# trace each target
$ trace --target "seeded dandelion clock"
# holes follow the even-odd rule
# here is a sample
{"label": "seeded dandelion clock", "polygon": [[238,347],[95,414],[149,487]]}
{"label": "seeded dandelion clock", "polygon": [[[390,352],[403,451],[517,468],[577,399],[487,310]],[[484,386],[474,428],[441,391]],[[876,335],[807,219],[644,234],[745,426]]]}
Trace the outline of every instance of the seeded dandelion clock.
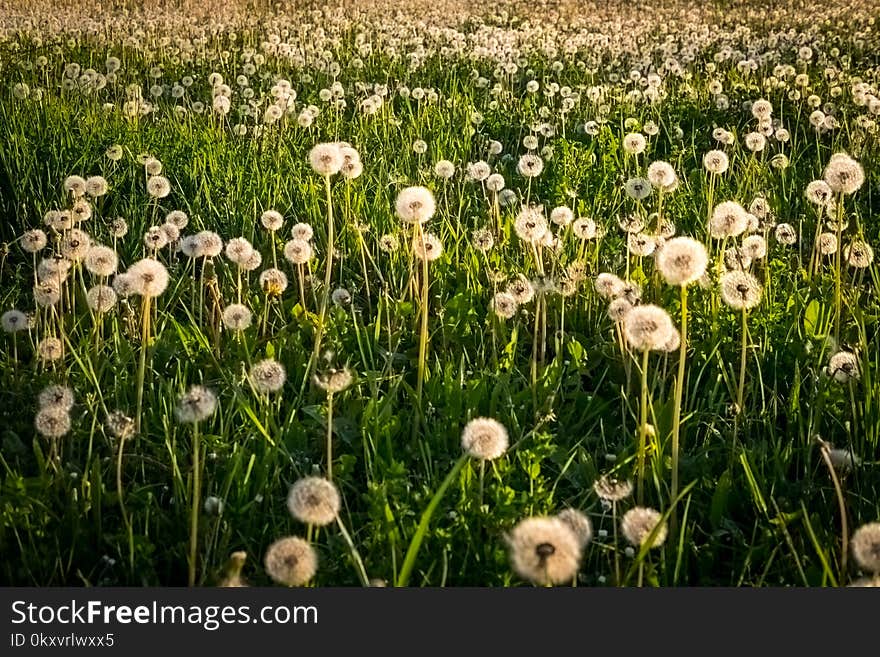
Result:
{"label": "seeded dandelion clock", "polygon": [[343,157],[337,144],[333,143],[319,143],[310,150],[309,157],[309,162],[315,172],[322,176],[329,177],[339,172],[343,164]]}
{"label": "seeded dandelion clock", "polygon": [[147,192],[152,198],[157,199],[167,197],[171,191],[171,186],[169,180],[163,176],[156,175],[149,178],[147,182]]}
{"label": "seeded dandelion clock", "polygon": [[434,197],[430,190],[424,187],[415,186],[403,189],[398,195],[395,205],[397,216],[406,223],[419,224],[426,222],[434,215],[436,208]]}
{"label": "seeded dandelion clock", "polygon": [[338,515],[341,504],[340,495],[335,485],[329,480],[319,477],[307,477],[298,480],[291,486],[287,499],[287,507],[293,517],[306,524],[316,526],[324,526],[334,522]]}
{"label": "seeded dandelion clock", "polygon": [[700,279],[705,272],[708,262],[708,255],[705,247],[697,241],[687,237],[678,237],[666,241],[661,249],[657,252],[655,260],[658,269],[668,284],[679,286],[688,285]]}
{"label": "seeded dandelion clock", "polygon": [[[628,542],[634,547],[639,548],[651,541],[649,547],[654,548],[659,547],[665,542],[667,535],[667,528],[665,523],[661,524],[661,514],[654,509],[636,506],[625,513],[621,521],[621,532]],[[651,533],[655,533],[652,540]]]}
{"label": "seeded dandelion clock", "polygon": [[513,529],[507,537],[511,566],[518,576],[537,585],[547,586],[569,582],[575,577],[578,571],[582,555],[582,547],[574,531],[564,522],[558,518],[542,517],[532,517],[520,521]]}
{"label": "seeded dandelion clock", "polygon": [[305,585],[313,578],[317,570],[317,555],[309,543],[298,537],[286,537],[276,541],[269,546],[264,558],[265,569],[270,578],[276,583],[291,587]]}
{"label": "seeded dandelion clock", "polygon": [[461,437],[462,449],[472,457],[481,461],[490,461],[498,458],[504,454],[508,447],[509,440],[506,428],[498,421],[490,418],[480,417],[472,420],[465,425]]}
{"label": "seeded dandelion clock", "polygon": [[840,351],[831,356],[827,369],[827,374],[833,378],[837,383],[847,383],[854,380],[859,380],[860,374],[859,361],[855,354],[847,351]]}
{"label": "seeded dandelion clock", "polygon": [[634,308],[627,315],[624,321],[624,335],[632,348],[640,351],[647,350],[663,350],[673,332],[674,328],[670,317],[666,311],[656,305],[646,304]]}
{"label": "seeded dandelion clock", "polygon": [[856,562],[861,569],[875,575],[880,574],[880,522],[872,522],[861,526],[854,532],[851,542],[851,549]]}
{"label": "seeded dandelion clock", "polygon": [[267,395],[271,393],[278,392],[283,387],[286,380],[286,372],[284,367],[276,360],[269,358],[258,362],[252,366],[248,377],[251,384],[257,393]]}

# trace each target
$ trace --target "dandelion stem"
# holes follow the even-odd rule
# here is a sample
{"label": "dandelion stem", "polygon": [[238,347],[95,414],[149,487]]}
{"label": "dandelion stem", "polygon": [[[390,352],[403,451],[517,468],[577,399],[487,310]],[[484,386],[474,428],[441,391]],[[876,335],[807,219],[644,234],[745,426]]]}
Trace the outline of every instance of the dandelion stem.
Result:
{"label": "dandelion stem", "polygon": [[421,403],[427,356],[428,332],[429,302],[429,275],[427,253],[425,245],[424,233],[421,224],[416,223],[422,251],[421,320],[419,350],[419,356],[417,380],[417,402],[421,408]]}
{"label": "dandelion stem", "polygon": [[820,450],[824,461],[827,467],[834,486],[839,508],[841,527],[841,558],[840,581],[841,584],[845,581],[847,573],[848,545],[849,541],[848,532],[848,524],[845,500],[843,493],[841,484],[830,457],[828,444],[822,442]]}
{"label": "dandelion stem", "polygon": [[[670,500],[675,500],[677,497],[679,481],[679,460],[681,419],[684,382],[686,371],[687,341],[687,285],[681,285],[681,313],[680,348],[677,378],[675,382],[672,439],[672,467]],[[677,511],[673,508],[670,524],[673,536],[677,523]]]}
{"label": "dandelion stem", "polygon": [[201,438],[198,423],[193,424],[193,450],[192,501],[190,519],[190,532],[188,570],[188,584],[191,588],[196,582],[198,535],[198,525],[199,517],[201,484],[200,467]]}
{"label": "dandelion stem", "polygon": [[648,380],[649,350],[644,348],[642,356],[641,375],[640,412],[640,421],[638,445],[637,460],[637,501],[640,506],[643,502],[644,496],[644,484],[646,449],[648,414],[648,402],[647,398],[648,388]]}
{"label": "dandelion stem", "polygon": [[150,326],[150,296],[144,294],[142,304],[142,315],[141,319],[142,329],[141,351],[139,363],[137,383],[136,422],[136,432],[140,434],[141,426],[141,419],[143,404],[143,398],[147,351],[149,346]]}
{"label": "dandelion stem", "polygon": [[324,176],[325,184],[328,225],[328,232],[327,257],[319,318],[311,364],[313,366],[317,363],[324,331],[326,315],[330,296],[330,286],[332,273],[334,252],[334,225],[330,175]]}
{"label": "dandelion stem", "polygon": [[122,472],[125,437],[124,431],[119,437],[119,441],[116,464],[116,483],[118,500],[123,523],[127,533],[129,546],[129,565],[132,572],[134,568],[134,550],[132,526],[125,506],[124,499],[123,481]]}
{"label": "dandelion stem", "polygon": [[742,325],[741,330],[742,336],[739,381],[737,395],[737,400],[735,414],[738,418],[743,413],[744,408],[745,377],[747,357],[748,337],[747,310],[743,308],[742,315]]}
{"label": "dandelion stem", "polygon": [[333,420],[333,393],[328,391],[327,426],[326,442],[327,464],[327,477],[330,482],[333,478],[332,473],[332,448],[333,432],[332,428]]}

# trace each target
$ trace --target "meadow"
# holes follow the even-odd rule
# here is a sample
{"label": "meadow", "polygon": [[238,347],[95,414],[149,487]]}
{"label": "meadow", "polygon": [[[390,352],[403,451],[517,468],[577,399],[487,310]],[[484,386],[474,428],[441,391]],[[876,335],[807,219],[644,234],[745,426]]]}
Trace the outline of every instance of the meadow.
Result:
{"label": "meadow", "polygon": [[736,1],[627,3],[501,0],[482,7],[458,0],[353,2],[109,2],[0,0],[0,553],[0,584],[74,586],[876,586],[880,581],[880,362],[878,272],[880,9],[868,2]]}

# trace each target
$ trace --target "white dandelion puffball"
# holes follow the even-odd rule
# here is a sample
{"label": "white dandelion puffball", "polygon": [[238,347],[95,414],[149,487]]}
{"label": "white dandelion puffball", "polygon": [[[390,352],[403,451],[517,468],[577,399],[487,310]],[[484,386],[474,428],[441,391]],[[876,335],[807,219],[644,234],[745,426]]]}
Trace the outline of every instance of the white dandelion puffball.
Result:
{"label": "white dandelion puffball", "polygon": [[395,206],[398,217],[405,222],[413,224],[424,223],[433,217],[436,210],[434,195],[429,189],[419,186],[411,186],[403,189],[398,195]]}
{"label": "white dandelion puffball", "polygon": [[480,417],[472,420],[466,424],[462,432],[461,439],[462,449],[471,456],[479,460],[493,460],[504,454],[507,449],[509,441],[507,429],[495,419]]}

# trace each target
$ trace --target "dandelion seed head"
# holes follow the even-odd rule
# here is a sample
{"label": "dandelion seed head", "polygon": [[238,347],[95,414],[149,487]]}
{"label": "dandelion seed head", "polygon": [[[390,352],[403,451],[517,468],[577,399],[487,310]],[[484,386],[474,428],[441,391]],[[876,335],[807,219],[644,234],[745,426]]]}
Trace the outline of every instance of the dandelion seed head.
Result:
{"label": "dandelion seed head", "polygon": [[72,409],[75,400],[73,390],[67,386],[55,384],[45,387],[38,395],[37,400],[39,408],[58,408],[68,412]]}
{"label": "dandelion seed head", "polygon": [[291,238],[301,240],[308,242],[313,238],[313,229],[308,223],[299,222],[292,227],[291,232]]}
{"label": "dandelion seed head", "polygon": [[543,212],[542,208],[535,206],[523,208],[518,214],[515,220],[514,227],[515,232],[520,239],[528,243],[534,244],[539,243],[549,229],[548,224]]}
{"label": "dandelion seed head", "polygon": [[781,244],[786,246],[795,244],[797,241],[797,233],[795,228],[791,224],[781,223],[775,227],[775,236],[777,241]]}
{"label": "dandelion seed head", "polygon": [[625,499],[631,495],[633,491],[632,483],[627,480],[622,480],[610,475],[602,475],[593,483],[593,488],[599,498],[609,502],[616,502]]}
{"label": "dandelion seed head", "polygon": [[26,231],[22,236],[21,241],[22,249],[29,253],[36,253],[42,250],[47,245],[47,237],[44,231],[36,229]]}
{"label": "dandelion seed head", "polygon": [[851,547],[853,556],[856,562],[861,569],[875,575],[880,574],[880,522],[872,522],[860,526],[854,533],[851,539]]}
{"label": "dandelion seed head", "polygon": [[703,167],[711,174],[719,175],[726,172],[729,166],[729,158],[723,151],[717,150],[712,150],[703,155]]}
{"label": "dandelion seed head", "polygon": [[529,302],[535,297],[535,290],[530,280],[522,274],[517,274],[508,284],[505,291],[515,299],[516,303],[521,305]]}
{"label": "dandelion seed head", "polygon": [[497,194],[505,189],[506,182],[502,174],[497,173],[493,173],[485,179],[486,189]]}
{"label": "dandelion seed head", "polygon": [[419,186],[406,187],[398,194],[395,205],[397,215],[403,221],[411,224],[424,223],[432,217],[436,210],[435,200],[433,194],[429,189]]}
{"label": "dandelion seed head", "polygon": [[10,333],[15,333],[24,330],[28,328],[28,320],[26,315],[22,312],[16,309],[12,309],[4,312],[0,318],[0,324],[5,332]]}
{"label": "dandelion seed head", "polygon": [[643,507],[634,507],[625,513],[621,521],[621,532],[625,538],[633,547],[640,548],[648,541],[651,533],[660,525],[650,546],[652,548],[660,547],[666,539],[668,530],[665,523],[661,524],[661,514],[654,509]]}
{"label": "dandelion seed head", "polygon": [[823,180],[814,180],[807,185],[805,193],[806,197],[809,202],[819,206],[827,205],[833,201],[833,192],[829,185]]}
{"label": "dandelion seed head", "polygon": [[309,157],[309,162],[314,171],[320,175],[327,177],[331,176],[339,172],[344,162],[343,157],[339,147],[336,143],[319,143],[310,150]]}
{"label": "dandelion seed head", "polygon": [[582,240],[589,240],[597,238],[597,227],[594,220],[590,218],[577,218],[572,225],[572,230],[576,237]]}
{"label": "dandelion seed head", "polygon": [[75,198],[83,196],[86,192],[86,183],[85,179],[77,175],[73,175],[66,177],[63,183],[63,189]]}
{"label": "dandelion seed head", "polygon": [[390,234],[387,234],[380,237],[379,242],[379,246],[382,251],[386,253],[391,253],[395,251],[399,248],[399,243],[396,237]]}
{"label": "dandelion seed head", "polygon": [[666,241],[661,249],[656,252],[655,261],[658,270],[669,285],[685,286],[697,281],[705,273],[708,262],[708,254],[704,245],[690,237],[676,237]]}
{"label": "dandelion seed head", "polygon": [[574,214],[571,209],[565,206],[559,206],[552,209],[550,216],[550,221],[559,226],[569,226],[574,220]]}
{"label": "dandelion seed head", "polygon": [[273,358],[267,358],[256,363],[251,367],[248,378],[251,384],[256,391],[261,394],[268,394],[277,392],[283,387],[286,380],[286,372],[284,366]]}
{"label": "dandelion seed head", "polygon": [[291,536],[277,540],[268,547],[264,559],[264,565],[267,573],[274,582],[287,586],[301,586],[309,582],[314,576],[317,570],[317,554],[309,543],[298,537]]}
{"label": "dandelion seed head", "polygon": [[124,237],[128,232],[128,225],[126,221],[122,218],[117,217],[111,221],[110,228],[111,233],[113,237],[120,238]]}
{"label": "dandelion seed head", "polygon": [[267,296],[280,296],[286,289],[288,285],[288,280],[286,274],[277,268],[268,268],[261,272],[259,278],[259,283],[262,289]]}
{"label": "dandelion seed head", "polygon": [[721,299],[730,307],[735,310],[747,310],[756,306],[761,301],[762,286],[752,274],[744,271],[732,270],[721,275],[720,282]]}
{"label": "dandelion seed head", "polygon": [[40,409],[35,416],[34,425],[38,433],[47,438],[52,439],[60,438],[67,434],[71,428],[71,420],[67,409],[59,406],[45,406]]}
{"label": "dandelion seed head", "polygon": [[348,368],[331,368],[321,372],[316,372],[313,376],[313,380],[316,386],[323,390],[328,394],[335,394],[343,391],[349,387],[353,381],[353,376],[351,372]]}
{"label": "dandelion seed head", "polygon": [[745,209],[738,203],[734,201],[726,201],[717,205],[713,210],[710,221],[710,234],[712,238],[719,239],[735,237],[745,232],[748,227],[748,218]]}
{"label": "dandelion seed head", "polygon": [[99,175],[88,177],[85,182],[85,193],[89,195],[90,197],[95,198],[105,195],[108,191],[109,187],[106,179]]}
{"label": "dandelion seed head", "polygon": [[165,218],[165,222],[175,225],[180,231],[186,228],[189,222],[188,215],[184,212],[177,209],[166,214]]}
{"label": "dandelion seed head", "polygon": [[624,281],[615,275],[610,273],[600,273],[597,277],[595,283],[595,288],[598,294],[604,298],[610,298],[618,296],[622,291],[625,285]]}
{"label": "dandelion seed head", "polygon": [[425,233],[421,236],[415,236],[412,243],[412,250],[417,259],[431,262],[437,260],[442,254],[443,250],[443,246],[438,237],[431,233]]}
{"label": "dandelion seed head", "polygon": [[85,258],[92,244],[91,239],[88,234],[81,230],[75,228],[68,231],[61,241],[60,250],[63,256],[71,261],[78,262]]}
{"label": "dandelion seed head", "polygon": [[511,294],[507,292],[497,292],[494,296],[491,302],[491,309],[497,316],[503,319],[510,319],[515,315],[518,308],[518,304],[516,298]]}
{"label": "dandelion seed head", "polygon": [[511,566],[517,575],[537,585],[559,584],[571,581],[576,575],[580,565],[582,550],[578,538],[569,526],[558,518],[546,517],[531,517],[520,521],[505,539],[508,545]]}
{"label": "dandelion seed head", "polygon": [[153,251],[158,251],[168,245],[168,237],[164,230],[159,226],[151,226],[144,235],[143,241],[146,248]]}
{"label": "dandelion seed head", "polygon": [[106,313],[113,309],[117,301],[117,295],[115,291],[112,287],[105,285],[97,285],[90,288],[87,292],[86,297],[89,308],[96,313]]}
{"label": "dandelion seed head", "polygon": [[863,184],[865,179],[864,170],[859,163],[847,155],[839,153],[833,156],[826,167],[823,176],[824,180],[832,192],[849,195],[857,191]]}
{"label": "dandelion seed head", "polygon": [[828,232],[822,232],[819,237],[818,246],[819,250],[822,255],[827,255],[836,254],[838,247],[838,242],[835,234]]}
{"label": "dandelion seed head", "polygon": [[178,398],[178,402],[175,408],[175,416],[180,423],[197,423],[209,419],[217,409],[217,399],[213,391],[206,387],[199,385],[193,385]]}
{"label": "dandelion seed head", "polygon": [[740,247],[744,255],[751,260],[759,260],[764,258],[767,253],[767,245],[766,241],[762,235],[751,235],[745,238],[744,238]]}
{"label": "dandelion seed head", "polygon": [[671,319],[667,312],[658,306],[650,304],[635,307],[626,314],[623,321],[624,335],[632,348],[640,351],[645,350],[665,350],[665,347],[673,333],[674,329]]}
{"label": "dandelion seed head", "polygon": [[164,234],[167,243],[176,243],[180,235],[180,230],[174,223],[167,222],[158,227],[160,231]]}
{"label": "dandelion seed head", "polygon": [[630,254],[641,257],[650,256],[656,249],[657,242],[654,236],[643,233],[627,233],[627,248]]}
{"label": "dandelion seed head", "polygon": [[630,178],[625,185],[625,191],[628,196],[633,199],[639,201],[643,200],[652,194],[652,187],[650,181],[644,178]]}
{"label": "dandelion seed head", "polygon": [[166,177],[158,175],[150,177],[147,182],[147,191],[150,196],[157,199],[167,197],[171,191],[170,181]]}
{"label": "dandelion seed head", "polygon": [[37,355],[40,360],[44,362],[53,362],[63,357],[64,351],[63,343],[60,339],[53,337],[45,337],[37,344]]}
{"label": "dandelion seed head", "polygon": [[517,172],[521,175],[527,178],[534,178],[540,175],[544,168],[544,162],[540,156],[532,153],[528,153],[521,156],[517,164]]}
{"label": "dandelion seed head", "polygon": [[61,298],[61,285],[55,280],[47,279],[36,283],[33,291],[34,299],[37,305],[41,307],[48,307],[53,306],[59,302]]}
{"label": "dandelion seed head", "polygon": [[860,378],[860,365],[858,359],[855,354],[847,351],[839,351],[830,357],[827,370],[827,374],[839,383],[847,383]]}
{"label": "dandelion seed head", "polygon": [[226,244],[225,253],[227,258],[235,264],[239,264],[248,260],[253,250],[252,244],[244,237],[231,238]]}
{"label": "dandelion seed head", "polygon": [[848,264],[854,268],[866,268],[870,266],[873,261],[874,253],[872,247],[866,242],[862,240],[854,240],[846,245],[843,250],[843,255]]}
{"label": "dandelion seed head", "polygon": [[670,163],[663,161],[655,161],[648,166],[647,173],[647,178],[652,186],[665,192],[671,192],[678,186],[678,178],[673,167]]}
{"label": "dandelion seed head", "polygon": [[145,258],[132,265],[125,273],[126,277],[132,283],[132,294],[148,297],[157,297],[165,291],[169,282],[169,275],[167,269],[159,261],[149,258]]}
{"label": "dandelion seed head", "polygon": [[480,161],[469,163],[466,168],[467,177],[476,182],[487,181],[491,173],[491,167],[487,162],[480,160]]}
{"label": "dandelion seed head", "polygon": [[224,310],[222,314],[222,321],[225,327],[231,330],[238,331],[243,331],[251,325],[252,319],[252,313],[247,307],[241,304],[230,304]]}
{"label": "dandelion seed head", "polygon": [[625,152],[630,155],[635,155],[643,153],[645,151],[647,144],[646,138],[641,133],[630,133],[625,135],[622,141],[622,145]]}
{"label": "dandelion seed head", "polygon": [[115,410],[109,414],[105,422],[105,425],[110,434],[120,439],[126,439],[134,434],[136,426],[134,419],[128,416],[120,410]]}
{"label": "dandelion seed head", "polygon": [[439,178],[446,179],[451,179],[455,173],[455,166],[450,160],[439,160],[434,167],[434,172]]}
{"label": "dandelion seed head", "polygon": [[290,488],[287,498],[287,506],[289,511],[294,518],[306,524],[316,526],[325,526],[335,521],[338,515],[341,505],[341,500],[337,487],[330,481],[321,477],[312,476],[299,479]]}
{"label": "dandelion seed head", "polygon": [[481,461],[497,459],[506,452],[509,442],[508,433],[505,427],[498,421],[488,417],[479,417],[473,419],[466,424],[461,435],[461,441],[462,449],[470,456]]}
{"label": "dandelion seed head", "polygon": [[281,214],[274,210],[266,210],[261,214],[260,221],[261,225],[270,232],[274,232],[280,229],[283,224],[283,218]]}

